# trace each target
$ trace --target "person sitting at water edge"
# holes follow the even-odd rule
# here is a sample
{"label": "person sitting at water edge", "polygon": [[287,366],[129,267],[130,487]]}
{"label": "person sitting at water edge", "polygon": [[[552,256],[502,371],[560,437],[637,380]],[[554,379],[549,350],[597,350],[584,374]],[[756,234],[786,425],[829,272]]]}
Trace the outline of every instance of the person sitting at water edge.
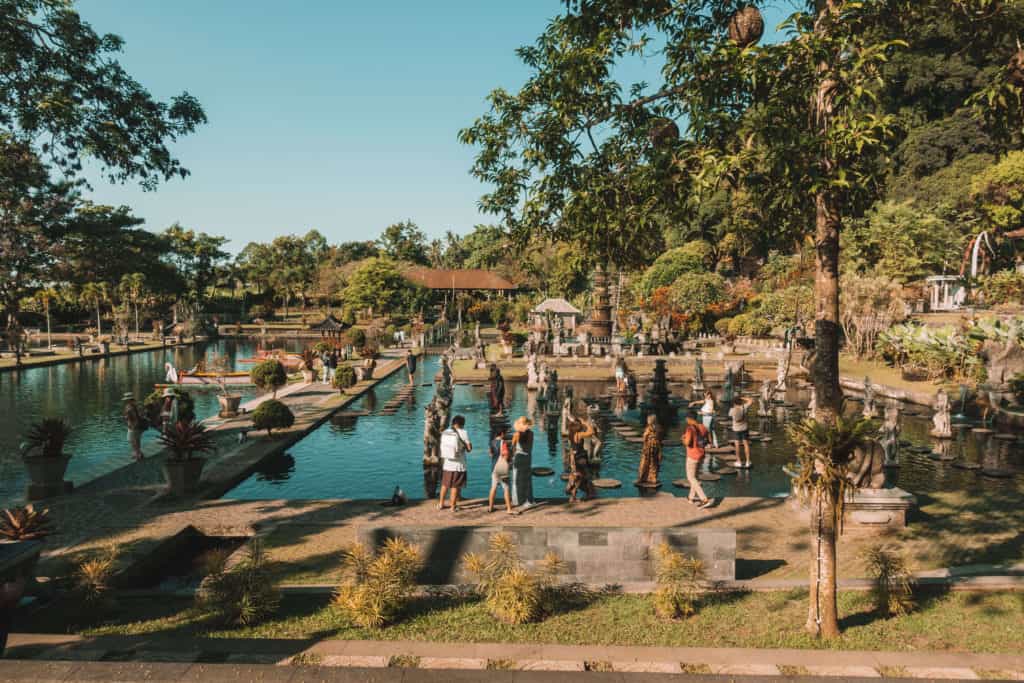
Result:
{"label": "person sitting at water edge", "polygon": [[472,452],[472,445],[465,429],[465,417],[459,414],[452,418],[450,427],[441,433],[440,446],[440,454],[443,462],[442,471],[442,479],[438,509],[442,511],[445,507],[445,495],[451,490],[451,512],[457,512],[462,489],[467,483],[466,453]]}

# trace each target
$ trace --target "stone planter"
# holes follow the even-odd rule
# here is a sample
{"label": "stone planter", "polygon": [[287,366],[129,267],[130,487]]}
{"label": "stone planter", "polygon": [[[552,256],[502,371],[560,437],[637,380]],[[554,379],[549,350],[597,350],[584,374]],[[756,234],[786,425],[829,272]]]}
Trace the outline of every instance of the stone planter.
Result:
{"label": "stone planter", "polygon": [[169,492],[176,497],[184,497],[196,492],[205,462],[202,458],[189,458],[184,460],[168,459],[163,463],[163,469]]}
{"label": "stone planter", "polygon": [[220,409],[218,416],[222,418],[227,418],[236,417],[239,413],[240,403],[242,396],[234,394],[219,394],[218,399]]}
{"label": "stone planter", "polygon": [[71,483],[65,481],[64,477],[71,455],[64,455],[60,457],[28,456],[23,458],[29,481],[26,497],[31,501],[60,495],[71,490]]}

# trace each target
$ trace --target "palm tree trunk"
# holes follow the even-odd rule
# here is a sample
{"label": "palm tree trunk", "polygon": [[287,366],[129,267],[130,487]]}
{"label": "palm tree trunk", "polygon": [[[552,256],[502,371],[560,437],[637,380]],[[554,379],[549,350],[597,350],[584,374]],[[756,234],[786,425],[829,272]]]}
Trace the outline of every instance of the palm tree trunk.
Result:
{"label": "palm tree trunk", "polygon": [[840,636],[838,616],[836,580],[836,539],[837,529],[834,505],[829,503],[821,493],[815,493],[811,499],[810,530],[812,538],[811,550],[809,606],[806,630],[816,637],[830,639]]}
{"label": "palm tree trunk", "polygon": [[102,335],[101,318],[101,313],[99,299],[96,303],[97,323],[97,342]]}
{"label": "palm tree trunk", "polygon": [[52,347],[52,336],[51,323],[50,308],[48,300],[45,306],[47,329],[47,335],[48,349]]}

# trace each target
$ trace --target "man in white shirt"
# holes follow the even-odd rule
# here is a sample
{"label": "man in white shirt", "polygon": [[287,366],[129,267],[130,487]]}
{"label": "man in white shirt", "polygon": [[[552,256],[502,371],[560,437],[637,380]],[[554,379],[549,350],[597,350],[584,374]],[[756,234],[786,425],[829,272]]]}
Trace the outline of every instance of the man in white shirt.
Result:
{"label": "man in white shirt", "polygon": [[467,484],[466,453],[472,451],[472,445],[465,429],[465,418],[458,414],[451,420],[451,426],[441,434],[440,443],[440,454],[443,462],[442,471],[442,481],[440,491],[439,510],[443,510],[446,493],[451,489],[451,512],[457,512],[462,488]]}

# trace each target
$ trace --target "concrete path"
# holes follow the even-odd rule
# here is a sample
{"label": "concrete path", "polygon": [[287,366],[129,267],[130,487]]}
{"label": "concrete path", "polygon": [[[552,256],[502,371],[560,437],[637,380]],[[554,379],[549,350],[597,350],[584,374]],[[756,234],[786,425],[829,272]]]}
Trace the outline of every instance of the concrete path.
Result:
{"label": "concrete path", "polygon": [[[620,674],[607,680],[647,680],[646,675],[666,674],[737,677],[796,678],[827,680],[866,680],[887,677],[939,680],[974,680],[979,679],[1024,680],[1024,656],[929,652],[895,652],[714,648],[683,648],[537,645],[531,644],[455,644],[418,642],[269,640],[164,638],[151,636],[82,638],[75,636],[16,634],[11,637],[6,657],[19,662],[0,662],[0,680],[240,680],[308,680],[294,677],[296,671],[323,676],[309,680],[500,680],[547,681],[555,671],[561,677],[587,673],[587,681],[604,680],[590,675],[595,673]],[[420,675],[429,671],[448,674],[449,678]],[[509,677],[497,672],[523,672]]]}

